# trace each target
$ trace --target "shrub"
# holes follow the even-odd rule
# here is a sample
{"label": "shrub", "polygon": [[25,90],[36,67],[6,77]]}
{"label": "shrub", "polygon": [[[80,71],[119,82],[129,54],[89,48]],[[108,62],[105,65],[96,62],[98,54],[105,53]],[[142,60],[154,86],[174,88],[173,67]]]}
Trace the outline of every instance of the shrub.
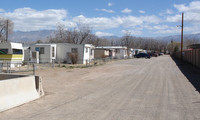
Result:
{"label": "shrub", "polygon": [[72,63],[73,64],[77,64],[78,60],[78,53],[70,53],[69,56]]}

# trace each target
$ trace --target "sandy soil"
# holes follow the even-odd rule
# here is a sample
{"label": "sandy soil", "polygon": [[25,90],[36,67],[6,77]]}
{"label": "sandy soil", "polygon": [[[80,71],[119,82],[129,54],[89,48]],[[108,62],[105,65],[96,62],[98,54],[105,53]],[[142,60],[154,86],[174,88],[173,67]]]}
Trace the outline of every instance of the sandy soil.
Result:
{"label": "sandy soil", "polygon": [[42,76],[43,80],[43,85],[46,95],[39,99],[4,112],[0,113],[0,120],[200,120],[200,95],[193,86],[179,69],[173,60],[168,55],[150,59],[135,59],[118,61],[101,66],[86,68],[67,69],[63,68],[57,68],[37,71],[36,74]]}

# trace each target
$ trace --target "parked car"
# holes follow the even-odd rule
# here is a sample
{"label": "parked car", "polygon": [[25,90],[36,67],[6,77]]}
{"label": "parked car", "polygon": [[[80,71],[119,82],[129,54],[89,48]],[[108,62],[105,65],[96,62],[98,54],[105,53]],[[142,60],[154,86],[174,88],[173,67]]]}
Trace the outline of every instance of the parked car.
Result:
{"label": "parked car", "polygon": [[151,56],[153,57],[157,57],[160,56],[156,53],[151,53]]}
{"label": "parked car", "polygon": [[145,53],[140,53],[133,56],[136,58],[151,58],[151,56],[149,54]]}
{"label": "parked car", "polygon": [[159,53],[159,57],[160,56],[164,55],[164,53]]}

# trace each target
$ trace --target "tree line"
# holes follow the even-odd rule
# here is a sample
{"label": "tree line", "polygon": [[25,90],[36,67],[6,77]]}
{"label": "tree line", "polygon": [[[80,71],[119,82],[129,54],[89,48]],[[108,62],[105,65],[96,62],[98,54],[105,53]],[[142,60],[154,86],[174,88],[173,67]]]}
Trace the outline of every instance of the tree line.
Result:
{"label": "tree line", "polygon": [[167,50],[167,47],[168,43],[164,41],[158,40],[152,38],[148,38],[136,37],[132,36],[128,30],[125,35],[119,38],[109,38],[99,37],[92,33],[92,27],[91,27],[88,25],[84,24],[80,24],[76,27],[72,29],[66,29],[66,28],[63,24],[59,24],[54,34],[54,36],[50,36],[48,42],[51,43],[65,43],[84,44],[92,44],[96,46],[126,46],[129,48],[137,48],[156,51]]}
{"label": "tree line", "polygon": [[[92,27],[86,24],[78,24],[77,27],[70,29],[66,29],[65,25],[61,24],[59,24],[54,34],[54,37],[50,36],[48,39],[48,42],[51,43],[64,43],[83,44],[92,44],[96,46],[127,46],[127,48],[142,49],[154,51],[164,51],[175,52],[180,50],[180,42],[172,41],[174,40],[169,41],[156,39],[154,38],[142,37],[138,37],[132,36],[130,32],[128,30],[122,37],[116,38],[117,37],[113,38],[112,37],[108,38],[104,37],[99,37],[92,33]],[[188,45],[200,43],[200,40],[197,38],[190,38],[184,37],[184,49],[188,49],[187,48]]]}

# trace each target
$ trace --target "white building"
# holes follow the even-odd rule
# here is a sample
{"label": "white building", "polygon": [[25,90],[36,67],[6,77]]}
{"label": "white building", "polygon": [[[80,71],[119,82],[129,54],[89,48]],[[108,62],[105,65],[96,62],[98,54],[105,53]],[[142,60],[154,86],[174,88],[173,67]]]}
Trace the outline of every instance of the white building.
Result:
{"label": "white building", "polygon": [[28,46],[30,47],[23,47],[26,48],[25,51],[25,60],[30,62],[43,63],[52,63],[56,58],[56,49],[57,45],[55,44],[34,44],[32,45]]}
{"label": "white building", "polygon": [[91,44],[79,44],[63,43],[57,43],[57,55],[56,62],[72,63],[71,58],[70,60],[70,56],[71,52],[73,54],[77,54],[78,60],[77,64],[86,64],[87,61],[89,63],[93,58],[94,60],[94,51],[95,47]]}
{"label": "white building", "polygon": [[127,51],[127,47],[121,46],[99,46],[95,48],[100,48],[109,49],[110,51],[110,56],[111,58],[124,59],[128,57]]}

